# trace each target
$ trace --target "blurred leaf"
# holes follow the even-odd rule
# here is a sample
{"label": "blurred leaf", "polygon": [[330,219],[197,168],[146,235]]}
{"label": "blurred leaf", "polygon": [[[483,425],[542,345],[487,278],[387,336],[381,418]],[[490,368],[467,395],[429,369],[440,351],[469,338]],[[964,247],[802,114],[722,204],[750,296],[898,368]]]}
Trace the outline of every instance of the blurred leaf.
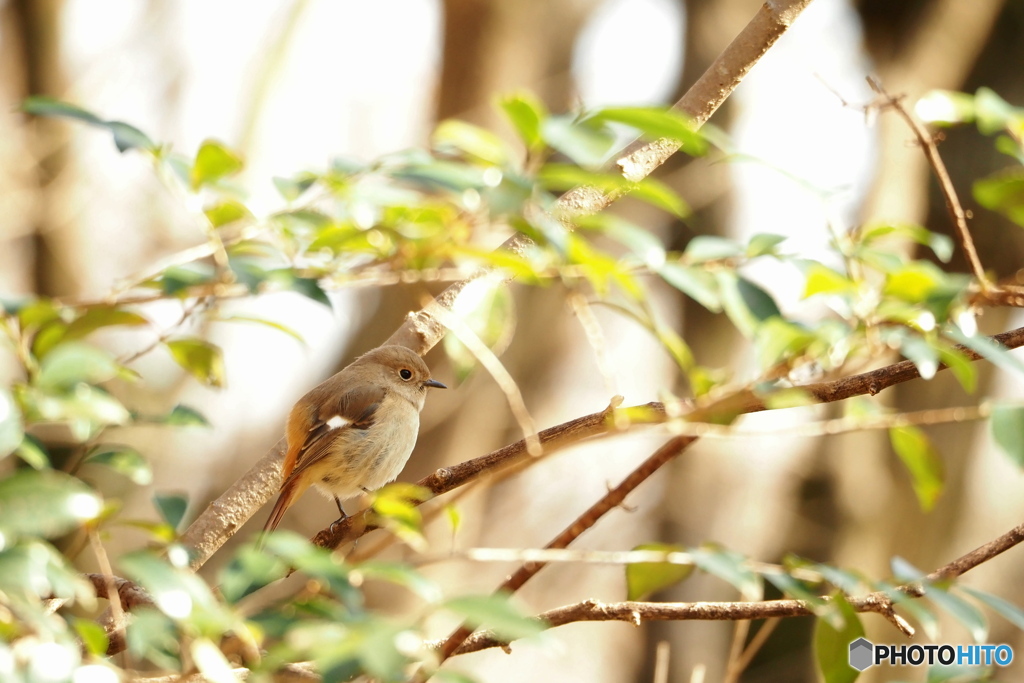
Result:
{"label": "blurred leaf", "polygon": [[528,148],[535,149],[542,146],[541,127],[548,116],[548,112],[542,101],[526,91],[502,97],[499,101],[500,106],[520,137]]}
{"label": "blurred leaf", "polygon": [[[693,572],[694,564],[677,564],[665,562],[646,562],[644,563],[630,563],[625,566],[625,574],[627,589],[627,601],[644,600],[652,594],[685,580]],[[636,546],[632,550],[648,550],[668,553],[677,552],[682,553],[686,551],[682,546],[660,543],[650,543]]]}
{"label": "blurred leaf", "polygon": [[749,259],[764,255],[774,254],[778,245],[785,241],[788,237],[782,235],[767,233],[759,233],[751,237],[746,249],[746,255]]}
{"label": "blurred leaf", "polygon": [[89,619],[79,618],[73,618],[73,626],[75,631],[90,654],[96,657],[105,657],[109,643],[109,639],[101,625]]}
{"label": "blurred leaf", "polygon": [[235,674],[231,665],[221,651],[211,640],[204,638],[199,638],[192,641],[190,645],[191,658],[205,679],[214,683],[238,683],[238,678]]}
{"label": "blurred leaf", "polygon": [[459,615],[476,628],[482,627],[493,631],[498,638],[508,641],[537,635],[547,628],[543,621],[526,616],[513,605],[507,594],[483,596],[464,596],[447,601],[443,606],[447,609]]}
{"label": "blurred leaf", "polygon": [[427,162],[409,164],[389,172],[394,179],[409,181],[432,190],[437,189],[461,192],[470,189],[479,190],[487,185],[483,169],[468,164],[457,162],[431,159]]}
{"label": "blurred leaf", "polygon": [[1024,168],[1010,168],[973,182],[973,197],[985,208],[1001,213],[1018,225],[1024,226]]}
{"label": "blurred leaf", "polygon": [[241,599],[287,574],[288,567],[277,558],[250,545],[245,545],[237,551],[228,564],[222,568],[218,575],[218,584],[224,599],[230,603],[236,603]]}
{"label": "blurred leaf", "polygon": [[197,190],[204,186],[215,183],[223,178],[238,173],[243,167],[243,161],[238,154],[221,143],[209,138],[201,144],[190,172],[190,182],[193,190]]}
{"label": "blurred leaf", "polygon": [[[566,191],[579,186],[593,187],[605,193],[627,193],[635,198],[645,201],[678,217],[683,217],[689,213],[689,208],[676,192],[662,182],[649,178],[636,182],[628,181],[618,173],[587,170],[571,164],[547,163],[539,171],[537,177],[543,188],[554,191]],[[604,214],[599,214],[588,218],[596,219]]]}
{"label": "blurred leaf", "polygon": [[417,501],[430,499],[431,495],[429,490],[415,485],[399,482],[390,484],[375,492],[372,503],[372,508],[379,516],[382,524],[411,547],[418,550],[425,549],[427,544],[422,532],[422,515],[416,503]]}
{"label": "blurred leaf", "polygon": [[664,264],[657,272],[668,283],[710,311],[716,313],[722,310],[717,281],[712,273],[703,268],[686,266],[676,263],[669,262]]}
{"label": "blurred leaf", "polygon": [[690,119],[680,112],[670,109],[651,107],[611,107],[598,110],[590,117],[599,121],[621,123],[639,131],[646,137],[654,139],[665,137],[680,142],[682,151],[692,156],[700,156],[707,152],[707,144],[703,136],[698,133]]}
{"label": "blurred leaf", "polygon": [[17,449],[24,439],[24,427],[20,410],[13,397],[6,389],[0,387],[0,459],[5,458]]}
{"label": "blurred leaf", "polygon": [[977,372],[975,364],[968,360],[962,352],[951,346],[941,342],[938,346],[941,363],[947,366],[967,393],[974,393],[977,385]]}
{"label": "blurred leaf", "polygon": [[443,152],[461,152],[473,159],[495,166],[504,166],[508,161],[510,153],[506,146],[498,136],[483,128],[455,119],[447,119],[438,124],[432,136],[432,143],[434,147]]}
{"label": "blurred leaf", "polygon": [[944,469],[941,458],[923,431],[914,426],[889,428],[890,440],[894,450],[908,470],[913,488],[923,511],[928,512],[933,508],[944,487]]}
{"label": "blurred leaf", "polygon": [[105,466],[126,477],[134,483],[143,486],[151,484],[153,479],[152,472],[149,463],[143,455],[134,449],[127,446],[111,444],[105,444],[91,449],[84,458],[83,464],[96,464]]}
{"label": "blurred leaf", "polygon": [[183,404],[178,404],[170,412],[160,420],[165,424],[175,426],[196,426],[209,427],[210,423],[203,415],[196,410]]}
{"label": "blurred leaf", "polygon": [[292,532],[278,530],[265,536],[265,550],[278,556],[289,565],[311,577],[328,584],[333,592],[349,612],[357,612],[362,610],[363,602],[363,593],[353,585],[349,578],[349,569],[341,559],[327,550],[311,545],[307,539]]}
{"label": "blurred leaf", "polygon": [[849,665],[849,647],[852,642],[865,635],[865,631],[857,613],[841,593],[834,593],[831,601],[838,610],[842,618],[842,625],[837,628],[820,618],[815,620],[814,641],[814,654],[818,669],[825,683],[851,683],[856,680],[860,673]]}
{"label": "blurred leaf", "polygon": [[27,409],[31,420],[40,419],[44,421],[63,422],[67,424],[74,438],[79,441],[84,441],[92,437],[105,426],[127,424],[131,419],[131,414],[119,401],[101,388],[81,383],[71,389],[29,391],[25,394],[25,401],[29,404]]}
{"label": "blurred leaf", "polygon": [[272,180],[275,187],[284,199],[290,202],[296,201],[310,188],[315,184],[318,179],[318,175],[308,172],[304,172],[289,178],[283,177],[274,177]]}
{"label": "blurred leaf", "polygon": [[814,334],[797,324],[786,321],[779,317],[770,317],[762,322],[755,331],[755,342],[759,366],[764,369],[770,368],[781,362],[802,354],[816,338]]}
{"label": "blurred leaf", "polygon": [[982,335],[971,336],[965,335],[956,325],[948,325],[943,328],[943,332],[946,336],[968,348],[998,367],[1012,373],[1024,373],[1024,364],[1004,346],[998,342]]}
{"label": "blurred leaf", "polygon": [[110,379],[118,375],[120,367],[111,355],[97,347],[83,343],[73,342],[59,345],[44,358],[35,383],[43,389],[68,389],[80,383],[96,384]]}
{"label": "blurred leaf", "polygon": [[252,220],[253,216],[247,207],[239,201],[231,199],[225,199],[205,208],[204,213],[213,228],[219,228],[243,220]]}
{"label": "blurred leaf", "polygon": [[1024,110],[1015,107],[1005,100],[994,91],[986,87],[981,87],[975,93],[975,111],[978,129],[985,135],[989,135],[1007,129],[1024,117]]}
{"label": "blurred leaf", "polygon": [[933,124],[946,125],[972,122],[974,118],[974,97],[969,94],[959,92],[943,90],[932,90],[926,94],[915,103],[914,112],[922,121]]}
{"label": "blurred leaf", "polygon": [[862,230],[860,236],[863,244],[872,244],[883,238],[891,236],[908,239],[931,249],[939,260],[945,263],[951,258],[953,251],[953,241],[949,236],[933,232],[921,226],[909,224],[878,223],[867,227]]}
{"label": "blurred leaf", "polygon": [[904,357],[912,361],[923,379],[928,380],[932,379],[938,370],[940,356],[937,350],[925,339],[912,333],[907,332],[896,335],[899,350]]}
{"label": "blurred leaf", "polygon": [[174,295],[187,290],[192,287],[209,283],[214,280],[215,274],[213,267],[206,263],[192,263],[184,265],[167,268],[155,281],[166,295]]}
{"label": "blurred leaf", "polygon": [[544,121],[541,128],[541,133],[548,145],[584,167],[599,167],[610,153],[615,142],[615,136],[605,127],[593,121],[579,121],[570,116],[551,116]]}
{"label": "blurred leaf", "polygon": [[1024,406],[1005,404],[997,404],[992,407],[991,426],[994,440],[1003,452],[1019,467],[1024,468]]}
{"label": "blurred leaf", "polygon": [[975,643],[982,643],[986,641],[988,634],[988,626],[984,616],[976,607],[959,597],[933,583],[929,583],[926,588],[925,597],[941,609],[946,612],[965,628],[969,631]]}
{"label": "blurred leaf", "polygon": [[323,288],[319,284],[317,278],[309,278],[297,277],[290,283],[290,289],[306,297],[331,309],[332,305],[330,300]]}
{"label": "blurred leaf", "polygon": [[115,144],[120,152],[124,152],[135,147],[153,152],[157,147],[146,135],[136,128],[128,124],[118,121],[101,119],[94,114],[74,105],[44,96],[32,96],[23,101],[22,110],[37,116],[70,118],[79,120],[95,126],[107,129],[113,136]]}
{"label": "blurred leaf", "polygon": [[38,439],[30,435],[26,435],[15,451],[18,457],[33,468],[39,470],[51,468],[50,458]]}
{"label": "blurred leaf", "polygon": [[743,255],[743,250],[740,245],[730,240],[715,236],[699,235],[690,240],[684,252],[684,256],[691,261],[698,263],[731,259]]}
{"label": "blurred leaf", "polygon": [[160,668],[175,671],[182,667],[178,659],[180,651],[179,641],[172,621],[157,609],[143,608],[132,612],[132,628],[125,630],[129,653],[136,658],[148,660]]}
{"label": "blurred leaf", "polygon": [[813,263],[807,271],[803,297],[807,298],[819,294],[828,294],[851,293],[856,290],[855,284],[847,277],[819,263]]}
{"label": "blurred leaf", "polygon": [[163,520],[173,529],[177,529],[184,517],[188,506],[188,496],[181,494],[160,494],[158,493],[153,496],[153,501]]}
{"label": "blurred leaf", "polygon": [[[35,606],[42,608],[37,599],[55,598],[73,601],[86,610],[94,610],[96,605],[95,594],[91,584],[51,544],[36,540],[22,539],[16,544],[0,552],[0,592],[4,597],[6,610],[13,604],[30,610]],[[43,613],[40,608],[36,625],[43,633],[50,631],[55,624],[49,621],[49,613]],[[4,621],[4,636],[11,633],[9,621]],[[63,622],[57,626],[63,631],[66,627]]]}
{"label": "blurred leaf", "polygon": [[711,545],[704,545],[699,548],[691,550],[690,554],[693,558],[696,565],[703,571],[719,578],[733,585],[745,599],[756,599],[762,592],[760,579],[746,564],[747,558],[738,553]]}
{"label": "blurred leaf", "polygon": [[[506,287],[502,278],[487,277],[471,280],[462,291],[452,306],[452,310],[476,335],[481,341],[497,355],[503,353],[511,340],[516,323],[514,303],[510,289]],[[460,381],[464,380],[476,366],[477,359],[454,334],[447,334],[443,339],[443,346]]]}
{"label": "blurred leaf", "polygon": [[359,564],[355,569],[367,579],[385,581],[408,589],[429,603],[437,603],[442,599],[443,594],[439,586],[411,566],[397,562],[370,561]]}
{"label": "blurred leaf", "polygon": [[244,322],[253,323],[266,326],[284,333],[301,343],[305,344],[304,339],[294,330],[286,325],[255,316],[236,314],[232,314],[216,318],[222,322]]}
{"label": "blurred leaf", "polygon": [[98,329],[113,326],[139,326],[148,325],[149,321],[139,314],[110,306],[98,306],[89,308],[86,312],[69,324],[65,333],[65,338],[70,340],[78,339],[87,335]]}
{"label": "blurred leaf", "polygon": [[[152,597],[156,606],[165,614],[175,620],[189,620],[199,616],[216,619],[223,608],[215,599],[208,586],[202,579],[187,569],[173,566],[166,560],[158,557],[150,551],[141,550],[122,555],[118,560],[118,564],[124,575],[140,584]],[[202,614],[195,614],[198,609]]]}
{"label": "blurred leaf", "polygon": [[998,596],[976,589],[965,586],[960,586],[964,591],[980,601],[1019,629],[1024,631],[1024,610],[1012,603]]}
{"label": "blurred leaf", "polygon": [[52,537],[59,536],[76,528],[82,523],[95,518],[101,511],[102,501],[92,490],[80,480],[65,473],[53,470],[21,470],[0,481],[0,527],[7,533],[28,536]]}
{"label": "blurred leaf", "polygon": [[720,289],[723,307],[730,320],[743,335],[749,338],[754,336],[760,324],[773,317],[781,317],[781,313],[771,296],[757,285],[731,271],[720,270],[715,273]]}
{"label": "blurred leaf", "polygon": [[187,338],[164,342],[176,362],[205,385],[217,387],[223,387],[225,383],[225,370],[221,351],[219,347],[200,339],[194,338]]}

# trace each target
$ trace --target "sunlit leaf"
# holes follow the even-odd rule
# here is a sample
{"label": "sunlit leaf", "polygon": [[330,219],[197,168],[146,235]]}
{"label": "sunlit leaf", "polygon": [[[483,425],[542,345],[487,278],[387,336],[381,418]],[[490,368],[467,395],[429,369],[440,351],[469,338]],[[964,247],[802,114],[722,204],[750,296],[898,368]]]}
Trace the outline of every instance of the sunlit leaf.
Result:
{"label": "sunlit leaf", "polygon": [[181,523],[184,518],[188,505],[188,499],[186,495],[180,494],[158,494],[153,495],[153,501],[163,520],[172,528],[176,529]]}
{"label": "sunlit leaf", "polygon": [[305,343],[302,337],[293,329],[283,324],[255,316],[244,315],[240,314],[225,315],[217,319],[222,322],[247,322],[262,325],[284,333],[301,343]]}
{"label": "sunlit leaf", "polygon": [[938,344],[940,360],[953,374],[966,392],[974,394],[977,384],[977,372],[976,365],[968,360],[962,352],[944,342]]}
{"label": "sunlit leaf", "polygon": [[811,332],[797,324],[786,321],[779,317],[769,317],[758,326],[755,332],[755,343],[757,350],[758,362],[760,367],[766,369],[773,367],[778,363],[803,353],[816,338]]}
{"label": "sunlit leaf", "polygon": [[210,222],[211,226],[215,228],[219,228],[243,220],[252,220],[253,216],[246,206],[237,200],[229,199],[225,199],[205,208],[204,214]]}
{"label": "sunlit leaf", "polygon": [[78,618],[73,618],[73,626],[75,631],[90,654],[97,657],[105,657],[109,643],[109,639],[102,626],[90,619]]}
{"label": "sunlit leaf", "polygon": [[546,627],[543,622],[525,615],[512,604],[508,596],[504,594],[483,596],[464,596],[447,601],[443,606],[468,621],[472,626],[485,628],[493,631],[497,637],[506,640],[511,640],[533,636],[543,632]]}
{"label": "sunlit leaf", "polygon": [[759,577],[746,565],[747,559],[741,554],[718,547],[709,545],[705,545],[690,552],[696,565],[702,570],[719,578],[733,585],[747,599],[754,599],[761,594],[761,583]]}
{"label": "sunlit leaf", "polygon": [[974,98],[971,94],[944,90],[932,90],[914,104],[914,112],[924,122],[933,124],[946,125],[970,122],[974,120]]}
{"label": "sunlit leaf", "polygon": [[92,490],[80,480],[62,472],[51,470],[21,470],[0,481],[0,527],[7,533],[30,536],[56,537],[74,529],[84,522],[95,518],[101,511],[102,501]]}
{"label": "sunlit leaf", "polygon": [[598,121],[620,123],[636,129],[646,137],[655,139],[664,137],[680,142],[684,152],[692,156],[699,156],[706,152],[707,144],[703,136],[698,133],[689,118],[680,112],[670,109],[651,107],[608,107],[597,110],[590,117]]}
{"label": "sunlit leaf", "polygon": [[879,223],[865,227],[860,234],[862,244],[872,244],[884,237],[896,237],[908,239],[931,249],[939,260],[947,263],[953,254],[953,241],[949,236],[933,232],[921,226],[910,224]]}
{"label": "sunlit leaf", "polygon": [[95,447],[88,452],[83,460],[83,464],[103,465],[126,477],[136,484],[143,486],[152,483],[152,471],[146,458],[136,450],[127,446],[110,444]]}
{"label": "sunlit leaf", "polygon": [[17,449],[24,437],[24,427],[21,412],[10,393],[0,386],[0,459],[5,458]]}
{"label": "sunlit leaf", "polygon": [[923,379],[928,380],[932,379],[938,370],[940,359],[940,354],[926,339],[911,333],[898,334],[899,350],[904,357],[912,361]]}
{"label": "sunlit leaf", "polygon": [[206,427],[211,426],[209,422],[203,415],[193,408],[182,404],[178,404],[167,415],[160,420],[165,424],[175,426],[201,426]]}
{"label": "sunlit leaf", "polygon": [[191,642],[190,647],[191,659],[202,674],[204,679],[214,683],[237,683],[239,679],[225,656],[211,640],[204,638],[197,638]]}
{"label": "sunlit leaf", "polygon": [[994,440],[1003,452],[1019,467],[1024,468],[1024,406],[1007,404],[997,404],[992,408],[991,425]]}
{"label": "sunlit leaf", "polygon": [[314,173],[304,172],[289,178],[281,177],[274,177],[272,180],[275,187],[284,199],[290,202],[297,200],[310,188],[315,184],[318,178]]}
{"label": "sunlit leaf", "polygon": [[834,593],[831,602],[838,610],[842,623],[838,628],[824,619],[816,619],[814,633],[814,651],[816,664],[825,683],[851,683],[856,680],[860,673],[849,665],[850,644],[865,635],[865,631],[857,613],[842,594]]}
{"label": "sunlit leaf", "polygon": [[753,236],[748,243],[746,250],[746,257],[751,258],[759,256],[776,253],[776,247],[788,238],[782,235],[767,233],[760,233]]}
{"label": "sunlit leaf", "polygon": [[717,281],[714,276],[704,268],[687,266],[671,262],[665,264],[656,271],[668,283],[685,294],[710,311],[716,313],[722,310]]}
{"label": "sunlit leaf", "polygon": [[982,643],[986,641],[988,634],[988,624],[983,614],[974,606],[962,598],[934,584],[928,584],[926,588],[925,597],[941,609],[951,616],[969,632],[976,643]]}
{"label": "sunlit leaf", "polygon": [[[482,342],[496,354],[504,352],[512,338],[516,323],[514,303],[511,292],[500,278],[475,278],[464,288],[452,306],[452,310],[476,335]],[[454,334],[448,334],[443,339],[443,346],[460,380],[465,379],[477,363],[476,358]]]}
{"label": "sunlit leaf", "polygon": [[781,313],[771,296],[759,286],[748,280],[739,276],[734,271],[718,270],[715,274],[720,289],[723,308],[731,321],[742,334],[749,338],[754,336],[760,324],[773,317],[781,317]]}
{"label": "sunlit leaf", "polygon": [[109,353],[89,344],[73,342],[62,344],[46,355],[42,363],[36,381],[38,386],[45,389],[68,389],[80,383],[96,384],[110,379],[118,375],[120,367]]}
{"label": "sunlit leaf", "polygon": [[253,592],[286,575],[288,567],[277,558],[248,544],[237,551],[232,559],[218,574],[218,583],[221,593],[228,602],[234,603]]}
{"label": "sunlit leaf", "polygon": [[1024,119],[1024,110],[1013,106],[991,89],[986,87],[980,87],[975,94],[975,112],[978,129],[984,134],[989,135],[1011,127],[1016,123]]}
{"label": "sunlit leaf", "polygon": [[610,153],[615,142],[615,136],[606,128],[591,121],[580,121],[568,116],[552,116],[544,121],[541,128],[542,136],[551,147],[564,154],[577,163],[586,167],[599,167]]}
{"label": "sunlit leaf", "polygon": [[497,166],[504,166],[508,161],[510,153],[506,146],[499,137],[487,130],[456,119],[448,119],[439,123],[432,136],[432,143],[440,152],[450,152],[463,153],[473,159]]}
{"label": "sunlit leaf", "polygon": [[945,335],[976,353],[1001,369],[1009,372],[1024,373],[1024,364],[1004,346],[997,341],[981,335],[969,336],[963,333],[960,329],[953,325],[948,325],[942,329]]}
{"label": "sunlit leaf", "polygon": [[173,566],[167,560],[160,558],[148,551],[135,551],[121,556],[117,561],[121,572],[141,585],[149,593],[158,609],[174,620],[188,620],[196,609],[215,612],[219,609],[208,585],[198,576],[188,570]]}
{"label": "sunlit leaf", "polygon": [[223,387],[226,379],[221,349],[213,344],[197,338],[186,338],[166,342],[165,344],[175,361],[182,367],[207,386]]}
{"label": "sunlit leaf", "polygon": [[99,329],[114,326],[141,326],[148,325],[149,321],[144,317],[136,313],[111,306],[97,306],[90,308],[83,314],[69,324],[65,333],[65,339],[71,340],[81,338]]}
{"label": "sunlit leaf", "polygon": [[499,101],[500,106],[527,147],[534,149],[543,145],[543,140],[541,136],[541,128],[549,113],[541,101],[528,92],[522,92],[503,97]]}
{"label": "sunlit leaf", "polygon": [[359,564],[356,569],[365,579],[384,581],[407,588],[424,600],[430,603],[437,603],[443,598],[443,593],[437,584],[409,565],[397,562],[370,561]]}
{"label": "sunlit leaf", "polygon": [[701,262],[731,259],[742,255],[744,250],[740,245],[730,240],[715,236],[699,235],[690,240],[684,252],[684,256],[691,261],[699,263]]}
{"label": "sunlit leaf", "polygon": [[40,470],[49,468],[51,464],[49,456],[42,444],[33,436],[26,434],[24,439],[20,443],[15,452],[20,459],[35,469]]}
{"label": "sunlit leaf", "polygon": [[[664,562],[645,562],[643,563],[630,563],[625,566],[625,574],[627,590],[627,600],[643,600],[655,593],[685,580],[693,572],[694,564],[679,564]],[[658,551],[667,553],[678,552],[685,552],[685,548],[676,545],[660,543],[650,543],[636,546],[633,550],[641,550]]]}
{"label": "sunlit leaf", "polygon": [[165,294],[174,295],[185,292],[190,288],[212,282],[215,276],[212,265],[205,263],[191,263],[180,266],[173,266],[167,269],[156,279],[156,283]]}
{"label": "sunlit leaf", "polygon": [[806,274],[804,297],[809,297],[819,294],[842,294],[854,292],[857,286],[847,277],[821,264],[815,263],[810,266]]}
{"label": "sunlit leaf", "polygon": [[242,158],[235,152],[218,141],[208,139],[202,143],[198,151],[190,173],[190,180],[193,190],[212,184],[226,177],[236,174],[243,168]]}
{"label": "sunlit leaf", "polygon": [[907,469],[910,476],[912,485],[922,510],[929,511],[933,508],[944,487],[944,469],[941,458],[923,431],[916,427],[909,426],[905,427],[894,427],[889,430],[890,440],[893,448]]}
{"label": "sunlit leaf", "polygon": [[973,185],[974,198],[985,208],[1001,213],[1018,225],[1024,226],[1024,168],[1012,168],[998,172],[987,177],[975,181]]}
{"label": "sunlit leaf", "polygon": [[965,586],[960,587],[966,592],[983,603],[1005,619],[1014,625],[1017,629],[1024,630],[1024,610],[1012,603],[998,596],[980,590]]}

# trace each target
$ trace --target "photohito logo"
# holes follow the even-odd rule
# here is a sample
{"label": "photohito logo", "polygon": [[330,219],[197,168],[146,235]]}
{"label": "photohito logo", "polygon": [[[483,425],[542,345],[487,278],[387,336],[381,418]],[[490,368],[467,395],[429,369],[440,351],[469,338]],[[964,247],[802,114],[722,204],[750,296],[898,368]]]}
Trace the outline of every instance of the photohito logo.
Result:
{"label": "photohito logo", "polygon": [[874,644],[862,637],[849,644],[849,665],[860,672],[872,666],[885,663],[891,665],[950,665],[969,666],[990,665],[1007,666],[1013,661],[1013,648],[1005,644],[993,645],[934,645],[900,645]]}

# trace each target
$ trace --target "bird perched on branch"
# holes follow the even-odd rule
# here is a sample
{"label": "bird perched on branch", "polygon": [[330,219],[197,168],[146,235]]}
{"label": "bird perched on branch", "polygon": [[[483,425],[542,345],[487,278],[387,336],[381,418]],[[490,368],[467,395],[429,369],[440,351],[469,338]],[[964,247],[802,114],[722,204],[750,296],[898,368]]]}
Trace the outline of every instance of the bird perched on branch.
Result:
{"label": "bird perched on branch", "polygon": [[432,379],[428,368],[416,353],[406,347],[386,345],[371,350],[303,396],[291,410],[286,425],[287,450],[283,466],[280,494],[264,527],[264,533],[276,529],[288,508],[313,484],[335,501],[343,521],[346,517],[341,501],[359,493],[372,491],[395,479],[407,462],[418,436],[420,414],[428,387],[447,388],[444,384]]}

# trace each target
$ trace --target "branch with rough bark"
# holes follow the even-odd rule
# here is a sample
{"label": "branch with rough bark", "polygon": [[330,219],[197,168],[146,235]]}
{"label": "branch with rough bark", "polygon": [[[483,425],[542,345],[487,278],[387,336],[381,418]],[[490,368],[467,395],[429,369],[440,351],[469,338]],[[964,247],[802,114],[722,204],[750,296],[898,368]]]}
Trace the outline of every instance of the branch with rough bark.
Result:
{"label": "branch with rough bark", "polygon": [[[789,617],[813,616],[820,611],[820,605],[813,605],[805,600],[782,599],[753,602],[700,602],[686,603],[629,601],[605,604],[592,599],[556,608],[536,616],[551,628],[582,621],[626,621],[638,626],[645,621],[662,620],[727,620],[731,621]],[[901,585],[891,591],[876,591],[863,596],[853,596],[847,598],[854,610],[861,613],[874,612],[883,616],[909,637],[914,634],[913,628],[894,611],[894,594],[899,593],[911,598],[922,597],[927,594],[929,584],[939,581],[954,579],[1024,541],[1024,523],[993,540],[930,573],[922,580]],[[508,643],[496,638],[490,632],[479,632],[467,638],[452,654],[459,655],[495,647],[507,647]],[[436,643],[435,647],[443,651],[444,643]]]}
{"label": "branch with rough bark", "polygon": [[[791,25],[811,0],[774,0],[764,3],[755,16],[703,75],[673,107],[692,117],[695,127],[702,125],[731,94],[740,81]],[[181,541],[190,552],[193,569],[198,569],[261,507],[276,493],[280,478],[281,456],[277,446],[262,458],[237,482],[203,511],[183,535]],[[659,140],[654,142],[630,146],[615,162],[625,178],[635,182],[649,175],[679,149],[679,143],[671,140]],[[446,330],[428,308],[409,314],[405,322],[385,343],[405,346],[423,355],[441,340]],[[564,194],[558,202],[558,216],[571,226],[572,217],[596,213],[607,207],[618,197],[590,187],[581,187]],[[432,305],[450,309],[471,278],[452,284],[436,297]],[[499,248],[520,254],[533,243],[525,235],[516,234]]]}

